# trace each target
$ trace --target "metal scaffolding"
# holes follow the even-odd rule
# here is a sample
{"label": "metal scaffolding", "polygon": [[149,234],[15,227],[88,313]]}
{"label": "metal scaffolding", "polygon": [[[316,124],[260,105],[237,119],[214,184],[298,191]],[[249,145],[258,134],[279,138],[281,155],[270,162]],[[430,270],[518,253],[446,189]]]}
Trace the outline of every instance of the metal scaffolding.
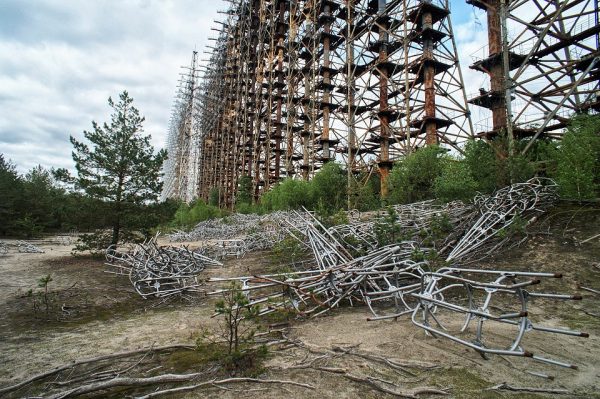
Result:
{"label": "metal scaffolding", "polygon": [[[339,161],[348,169],[349,180],[358,180],[375,173],[379,175],[382,197],[387,196],[387,178],[394,162],[426,145],[437,144],[457,154],[462,151],[462,143],[471,138],[507,135],[511,149],[515,138],[559,137],[572,113],[598,110],[598,50],[599,32],[597,0],[568,0],[562,3],[548,0],[466,0],[487,14],[489,42],[470,68],[486,73],[489,82],[474,95],[468,97],[459,65],[448,0],[232,0],[217,30],[218,35],[199,83],[192,73],[194,84],[181,86],[169,133],[168,150],[172,157],[165,169],[165,196],[186,199],[216,197],[222,207],[233,207],[239,178],[250,175],[256,199],[285,176],[309,180],[326,162]],[[469,105],[476,105],[485,119],[473,125]],[[181,127],[189,120],[190,129]]]}
{"label": "metal scaffolding", "polygon": [[161,200],[169,198],[177,198],[189,202],[198,197],[199,156],[201,137],[198,122],[198,108],[196,104],[197,99],[199,71],[196,51],[194,50],[190,67],[183,67],[188,71],[182,74],[178,87],[178,91],[174,101],[169,126],[167,145],[168,158],[164,166],[164,185]]}
{"label": "metal scaffolding", "polygon": [[[467,0],[468,3],[484,11],[487,15],[488,45],[481,49],[470,68],[486,73],[490,88],[484,87],[468,101],[472,104],[488,109],[492,116],[483,120],[478,126],[478,135],[488,137],[506,133],[510,144],[514,139],[527,137],[535,139],[541,137],[560,138],[571,116],[578,113],[599,111],[600,81],[599,45],[600,39],[598,0],[571,0],[560,2],[548,0],[522,0],[518,1],[498,0]],[[527,152],[534,140],[530,140],[522,151]]]}

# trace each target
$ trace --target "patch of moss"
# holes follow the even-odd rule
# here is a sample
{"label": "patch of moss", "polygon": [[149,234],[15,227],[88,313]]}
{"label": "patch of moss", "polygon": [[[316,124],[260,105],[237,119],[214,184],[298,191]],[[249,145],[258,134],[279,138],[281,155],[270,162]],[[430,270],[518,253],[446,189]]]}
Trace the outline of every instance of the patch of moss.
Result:
{"label": "patch of moss", "polygon": [[[496,398],[500,399],[505,397],[505,394],[495,391],[484,391],[495,384],[485,380],[480,376],[464,368],[453,367],[438,370],[433,372],[432,381],[432,385],[443,387],[451,391],[451,398],[462,399],[467,399],[481,397],[492,399]],[[519,399],[531,399],[542,398],[542,396],[530,393],[518,392]]]}
{"label": "patch of moss", "polygon": [[188,371],[192,371],[198,369],[198,366],[205,364],[207,361],[207,354],[196,350],[183,350],[179,351],[172,352],[164,361],[165,366],[175,372],[182,373]]}
{"label": "patch of moss", "polygon": [[[570,312],[561,313],[560,316],[566,326],[571,329],[585,331],[583,332],[588,332],[591,330],[600,330],[600,318],[585,314],[582,310],[574,310]],[[600,313],[599,310],[593,313]]]}

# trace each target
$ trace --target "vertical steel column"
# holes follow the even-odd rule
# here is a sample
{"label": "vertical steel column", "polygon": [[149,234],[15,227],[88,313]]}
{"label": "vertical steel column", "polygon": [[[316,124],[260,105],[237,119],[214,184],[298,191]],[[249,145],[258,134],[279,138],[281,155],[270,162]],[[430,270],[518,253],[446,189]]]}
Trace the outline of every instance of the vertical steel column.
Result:
{"label": "vertical steel column", "polygon": [[[392,165],[389,154],[389,141],[390,135],[389,131],[388,86],[388,68],[386,64],[388,59],[388,28],[386,18],[381,18],[379,22],[380,26],[379,33],[379,56],[378,60],[379,64],[379,97],[380,119],[380,151],[378,164],[379,168],[381,182],[380,187],[380,194],[382,199],[387,198],[389,189],[388,187],[389,173]],[[378,17],[384,17],[385,17],[386,0],[378,0]]]}

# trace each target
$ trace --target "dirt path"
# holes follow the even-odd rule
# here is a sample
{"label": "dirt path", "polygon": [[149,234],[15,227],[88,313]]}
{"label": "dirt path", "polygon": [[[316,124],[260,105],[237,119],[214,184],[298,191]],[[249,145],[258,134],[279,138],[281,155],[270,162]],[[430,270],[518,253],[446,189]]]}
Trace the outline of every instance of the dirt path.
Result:
{"label": "dirt path", "polygon": [[[102,260],[70,257],[70,246],[43,245],[44,254],[11,254],[0,256],[0,379],[0,387],[72,360],[130,349],[173,343],[192,342],[203,327],[214,327],[216,320],[210,317],[214,308],[214,298],[199,298],[192,303],[181,301],[160,305],[154,300],[142,300],[134,294],[126,277],[106,274]],[[592,334],[589,339],[534,333],[525,340],[525,348],[535,353],[544,353],[578,364],[579,370],[559,368],[520,358],[502,358],[497,356],[485,361],[478,353],[444,339],[432,338],[410,323],[409,317],[394,320],[367,322],[368,310],[363,307],[337,309],[320,318],[292,323],[289,336],[319,350],[327,350],[337,346],[352,347],[363,352],[394,359],[437,364],[439,368],[410,377],[390,374],[389,370],[352,356],[329,356],[324,365],[346,369],[360,375],[390,380],[407,388],[426,385],[449,389],[453,398],[480,397],[481,390],[506,381],[512,385],[568,389],[570,394],[562,397],[600,397],[600,368],[597,361],[600,354],[600,319],[584,314],[583,310],[600,313],[599,296],[589,294],[579,303],[568,302],[558,304],[534,303],[534,311],[542,313],[545,324],[584,329]],[[266,390],[225,391],[216,389],[185,394],[180,397],[243,397],[254,398],[290,396],[322,398],[381,397],[386,395],[357,382],[352,382],[340,375],[311,369],[289,370],[290,366],[300,364],[315,356],[300,348],[290,348],[280,352],[272,352],[263,377],[292,379],[317,385],[317,391],[294,387],[286,388],[289,393],[273,386]],[[528,246],[489,264],[497,268],[560,269],[568,278],[567,282],[556,281],[555,289],[572,293],[575,289],[575,281],[599,288],[600,270],[593,266],[599,244],[591,243],[584,248],[541,237],[530,240]],[[224,267],[207,271],[206,276],[236,276],[262,272],[272,267],[268,254],[262,253],[228,261]],[[47,274],[52,274],[51,291],[59,291],[48,317],[43,310],[33,311],[32,298],[25,295],[28,290],[39,291],[37,280]],[[486,392],[484,397],[543,397],[543,395]],[[508,331],[497,330],[489,336],[493,343],[507,339]],[[533,371],[554,376],[553,382],[525,372]]]}

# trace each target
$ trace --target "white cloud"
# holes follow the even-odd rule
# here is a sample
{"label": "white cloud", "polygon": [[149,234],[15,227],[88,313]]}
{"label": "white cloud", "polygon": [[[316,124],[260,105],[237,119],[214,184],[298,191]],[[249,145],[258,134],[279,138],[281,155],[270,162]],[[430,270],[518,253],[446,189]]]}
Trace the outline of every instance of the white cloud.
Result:
{"label": "white cloud", "polygon": [[145,131],[153,136],[154,147],[163,147],[173,99],[181,65],[188,65],[193,48],[204,48],[218,10],[227,8],[225,2],[206,0],[183,0],[173,1],[139,0],[62,1],[56,0],[3,0],[0,5],[0,126],[0,152],[15,162],[21,173],[36,165],[72,168],[70,134],[82,139],[82,130],[91,129],[91,120],[102,122],[109,119],[108,96],[117,97],[122,90],[128,90],[137,107],[146,118]]}
{"label": "white cloud", "polygon": [[[82,139],[82,131],[91,128],[91,120],[102,122],[109,119],[108,96],[117,97],[122,90],[128,90],[142,114],[146,116],[145,131],[152,135],[155,148],[164,146],[173,97],[182,64],[188,66],[192,49],[204,50],[209,36],[215,36],[213,19],[220,19],[216,12],[227,8],[225,1],[203,0],[97,0],[93,1],[63,0],[1,0],[0,5],[0,133],[0,152],[17,163],[20,171],[24,172],[36,165],[72,168],[70,134]],[[458,2],[453,9],[461,23],[454,26],[461,64],[468,93],[476,91],[485,79],[484,75],[468,68],[472,61],[469,55],[486,44],[485,18]],[[474,121],[479,111],[474,107]]]}

